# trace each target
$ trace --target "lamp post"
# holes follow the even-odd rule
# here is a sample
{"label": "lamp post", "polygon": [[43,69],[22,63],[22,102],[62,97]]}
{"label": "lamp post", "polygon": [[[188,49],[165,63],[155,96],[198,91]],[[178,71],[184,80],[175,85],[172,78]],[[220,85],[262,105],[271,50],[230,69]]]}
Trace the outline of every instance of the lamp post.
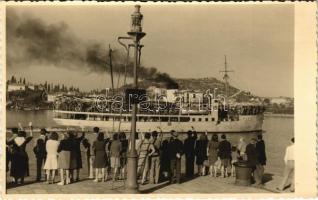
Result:
{"label": "lamp post", "polygon": [[[127,174],[127,192],[132,193],[138,193],[137,172],[137,156],[135,136],[136,136],[136,127],[137,109],[137,105],[135,102],[132,106],[132,111],[131,130],[130,139],[131,147],[128,153]],[[140,5],[136,5],[134,13],[131,16],[131,30],[127,33],[130,37],[133,42],[134,52],[134,59],[133,82],[133,88],[138,90],[138,78],[137,69],[139,64],[140,52],[142,45],[140,45],[140,40],[147,34],[142,31],[142,22],[143,16],[140,12]]]}

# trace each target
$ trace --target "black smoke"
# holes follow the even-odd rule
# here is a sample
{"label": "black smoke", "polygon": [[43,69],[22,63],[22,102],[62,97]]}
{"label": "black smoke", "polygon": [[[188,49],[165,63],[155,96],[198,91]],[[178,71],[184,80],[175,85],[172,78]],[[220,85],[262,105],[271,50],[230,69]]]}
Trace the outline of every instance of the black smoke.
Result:
{"label": "black smoke", "polygon": [[[29,16],[21,16],[16,14],[13,9],[8,9],[6,22],[7,33],[7,66],[13,68],[25,67],[30,67],[34,64],[43,64],[42,66],[52,65],[58,67],[66,67],[73,70],[78,70],[86,72],[99,73],[110,71],[109,63],[108,48],[107,44],[95,41],[84,41],[78,38],[73,34],[65,23],[47,24],[43,20]],[[163,83],[168,88],[178,88],[178,85],[168,74],[159,72],[156,68],[142,66],[138,68],[138,78],[145,79]],[[125,73],[126,54],[123,50],[116,49],[112,51],[113,73]],[[133,77],[133,63],[130,59],[126,68],[127,77]]]}

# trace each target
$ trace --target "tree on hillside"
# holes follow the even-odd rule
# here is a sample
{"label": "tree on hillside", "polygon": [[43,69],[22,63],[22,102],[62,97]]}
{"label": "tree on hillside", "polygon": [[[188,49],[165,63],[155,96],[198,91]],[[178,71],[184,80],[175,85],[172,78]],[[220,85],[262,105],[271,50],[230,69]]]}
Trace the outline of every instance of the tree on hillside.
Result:
{"label": "tree on hillside", "polygon": [[11,78],[11,82],[10,80],[11,83],[16,83],[16,79],[13,75]]}
{"label": "tree on hillside", "polygon": [[21,85],[22,81],[22,78],[20,77],[19,82]]}
{"label": "tree on hillside", "polygon": [[25,86],[26,82],[25,78],[23,78],[23,79],[23,83]]}

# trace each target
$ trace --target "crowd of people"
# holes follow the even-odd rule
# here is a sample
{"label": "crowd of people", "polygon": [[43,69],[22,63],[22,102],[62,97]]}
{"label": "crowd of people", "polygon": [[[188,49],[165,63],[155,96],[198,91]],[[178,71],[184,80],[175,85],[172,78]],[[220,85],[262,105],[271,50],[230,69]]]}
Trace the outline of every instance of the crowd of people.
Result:
{"label": "crowd of people", "polygon": [[[254,179],[254,185],[261,185],[266,163],[266,158],[265,143],[260,135],[246,143],[242,137],[237,144],[231,144],[227,139],[226,135],[213,134],[209,140],[207,133],[198,134],[193,130],[187,132],[187,138],[183,141],[179,138],[179,134],[173,129],[169,137],[164,137],[162,133],[156,131],[144,133],[140,139],[136,133],[136,147],[138,154],[138,166],[137,173],[141,184],[156,184],[167,179],[171,183],[181,183],[183,177],[181,176],[182,156],[185,160],[185,177],[187,180],[192,179],[196,175],[202,176],[209,175],[212,177],[227,177],[236,175],[234,164],[239,161],[245,161],[252,169],[252,176]],[[58,185],[63,185],[78,181],[80,178],[80,170],[82,167],[82,157],[81,146],[85,149],[87,161],[89,178],[96,182],[104,182],[108,180],[110,176],[113,181],[126,178],[127,168],[127,157],[130,147],[130,143],[125,133],[114,133],[111,138],[95,127],[92,133],[87,134],[83,131],[77,132],[73,131],[69,131],[59,134],[55,132],[49,132],[45,129],[41,129],[40,134],[34,143],[33,151],[36,158],[36,181],[41,181],[42,175],[41,173],[44,168],[46,174],[45,179],[46,183],[51,184],[55,183],[56,175],[59,174],[59,180]],[[25,148],[33,138],[33,131],[30,125],[29,137],[24,129],[12,128],[12,137],[7,139],[7,147],[6,151],[7,165],[7,172],[9,172],[14,184],[23,184],[25,176],[29,176],[29,156]],[[289,150],[285,157],[286,166],[285,175],[290,176],[293,171],[291,160],[292,156]],[[194,168],[197,164],[197,175]],[[278,188],[282,190],[284,183]]]}

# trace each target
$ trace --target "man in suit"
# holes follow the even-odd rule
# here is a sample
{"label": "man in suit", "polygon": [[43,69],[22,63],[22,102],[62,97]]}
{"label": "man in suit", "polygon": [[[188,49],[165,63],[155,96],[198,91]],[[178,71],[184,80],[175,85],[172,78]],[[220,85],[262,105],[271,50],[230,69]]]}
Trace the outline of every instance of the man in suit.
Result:
{"label": "man in suit", "polygon": [[250,142],[246,147],[247,162],[252,168],[253,177],[255,180],[254,186],[258,186],[262,183],[261,176],[261,165],[259,161],[259,157],[258,152],[256,148],[256,142],[257,142],[255,138],[252,138]]}
{"label": "man in suit", "polygon": [[196,141],[191,130],[189,130],[187,134],[188,137],[185,139],[184,144],[184,150],[186,161],[186,167],[185,165],[186,171],[186,177],[189,178],[193,178],[194,173],[194,169],[195,151],[195,141]]}
{"label": "man in suit", "polygon": [[264,168],[266,164],[266,156],[265,143],[263,139],[262,140],[262,135],[258,135],[257,138],[256,148],[258,155],[259,167],[258,165],[259,169],[259,175],[261,179],[262,180],[264,173]]}
{"label": "man in suit", "polygon": [[171,138],[168,145],[168,149],[170,161],[170,172],[171,170],[170,179],[170,183],[173,183],[174,181],[174,177],[176,177],[176,180],[179,185],[181,182],[181,157],[183,153],[183,145],[182,141],[178,139],[178,133],[173,130],[171,132]]}
{"label": "man in suit", "polygon": [[38,139],[37,138],[36,143],[33,149],[36,158],[37,174],[36,181],[41,181],[41,176],[42,166],[44,163],[46,159],[46,146],[47,136],[46,136],[48,132],[44,128],[40,130],[40,135]]}
{"label": "man in suit", "polygon": [[226,135],[222,134],[221,137],[221,142],[219,143],[218,154],[219,158],[220,156],[221,162],[221,167],[222,165],[221,172],[221,176],[225,177],[224,178],[228,176],[228,169],[231,165],[230,161],[231,159],[231,143],[228,141],[227,140]]}

